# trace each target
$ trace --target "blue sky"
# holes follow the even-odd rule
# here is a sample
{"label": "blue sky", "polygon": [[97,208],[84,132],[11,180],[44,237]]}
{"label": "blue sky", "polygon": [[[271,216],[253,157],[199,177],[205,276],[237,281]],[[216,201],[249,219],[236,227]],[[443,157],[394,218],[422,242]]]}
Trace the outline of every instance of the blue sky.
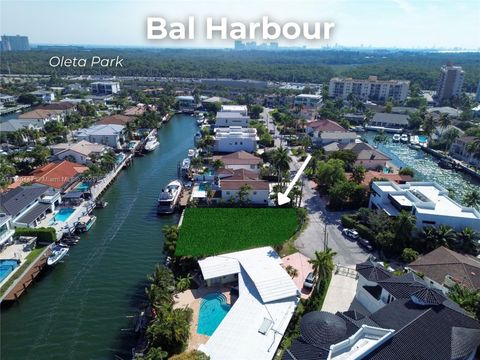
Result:
{"label": "blue sky", "polygon": [[[29,35],[31,43],[154,46],[231,47],[234,42],[205,41],[201,27],[208,15],[217,18],[224,16],[231,21],[258,21],[265,15],[278,22],[295,21],[300,22],[333,21],[337,24],[329,43],[331,45],[393,47],[407,48],[432,47],[452,48],[456,47],[480,49],[480,0],[254,0],[214,0],[204,1],[182,0],[151,0],[147,1],[119,0],[83,1],[65,0],[50,1],[30,0],[1,0],[0,5],[0,33]],[[199,32],[195,42],[179,41],[147,41],[146,36],[146,16],[159,16],[171,21],[185,21],[188,15],[195,16]],[[325,42],[279,42],[283,45],[306,45],[310,47],[323,46]]]}

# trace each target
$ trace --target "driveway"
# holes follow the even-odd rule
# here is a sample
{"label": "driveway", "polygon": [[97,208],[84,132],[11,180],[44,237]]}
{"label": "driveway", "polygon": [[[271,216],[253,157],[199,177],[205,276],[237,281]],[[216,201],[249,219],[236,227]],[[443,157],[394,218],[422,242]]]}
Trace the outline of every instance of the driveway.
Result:
{"label": "driveway", "polygon": [[[309,222],[306,228],[300,235],[295,242],[295,246],[301,253],[310,258],[314,258],[315,251],[323,251],[325,246],[325,234],[327,234],[327,246],[337,253],[334,259],[335,263],[345,266],[353,266],[359,263],[366,261],[370,254],[358,246],[357,243],[344,237],[341,232],[342,228],[340,219],[344,212],[327,212],[325,209],[325,202],[318,194],[315,189],[315,182],[304,180],[302,206],[307,209]],[[294,156],[291,165],[291,169],[298,169],[300,164]]]}

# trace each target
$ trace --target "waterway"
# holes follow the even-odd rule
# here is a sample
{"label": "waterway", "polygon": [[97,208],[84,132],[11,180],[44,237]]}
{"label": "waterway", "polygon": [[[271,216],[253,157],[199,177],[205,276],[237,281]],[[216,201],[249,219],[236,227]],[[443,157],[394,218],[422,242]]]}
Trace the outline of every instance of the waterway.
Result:
{"label": "waterway", "polygon": [[[415,170],[415,180],[420,181],[435,181],[451,192],[456,200],[461,202],[466,193],[479,187],[480,182],[471,176],[459,171],[442,169],[438,165],[438,160],[432,156],[422,151],[409,148],[407,144],[393,142],[392,138],[389,134],[389,141],[385,144],[379,144],[378,149],[390,157],[392,164],[400,168],[405,167],[409,167]],[[361,135],[371,144],[374,144],[373,139],[376,134],[375,132],[367,132]]]}
{"label": "waterway", "polygon": [[125,359],[129,358],[134,339],[131,333],[123,330],[130,327],[128,316],[133,315],[144,298],[147,274],[153,271],[155,264],[162,261],[163,236],[161,230],[164,225],[177,222],[177,215],[157,218],[155,205],[160,190],[170,180],[176,177],[177,165],[187,154],[187,150],[193,146],[193,137],[198,127],[191,116],[177,115],[158,131],[160,146],[153,152],[142,158],[135,158],[133,166],[122,172],[114,183],[106,192],[105,197],[109,204],[106,209],[96,210],[97,222],[87,234],[83,235],[79,244],[72,248],[67,259],[52,269],[47,269],[20,299],[19,303],[2,309],[1,316],[1,360],[33,359],[37,360],[74,359],[112,359],[117,355]]}

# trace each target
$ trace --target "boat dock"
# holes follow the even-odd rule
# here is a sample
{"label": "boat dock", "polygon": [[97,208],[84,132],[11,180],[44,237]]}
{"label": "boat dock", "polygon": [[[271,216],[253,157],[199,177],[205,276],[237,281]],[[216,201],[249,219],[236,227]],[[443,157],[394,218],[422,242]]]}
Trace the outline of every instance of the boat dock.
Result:
{"label": "boat dock", "polygon": [[4,301],[15,301],[25,292],[27,288],[34,280],[40,273],[43,268],[45,267],[47,260],[51,253],[51,249],[48,245],[41,254],[37,258],[33,263],[28,266],[20,277],[16,280],[13,283],[6,291],[0,299],[0,304]]}
{"label": "boat dock", "polygon": [[185,189],[182,193],[179,202],[179,207],[182,209],[184,209],[188,204],[191,194],[192,191],[189,189],[190,190]]}
{"label": "boat dock", "polygon": [[477,172],[471,169],[465,165],[465,164],[458,160],[449,157],[438,151],[431,149],[427,147],[421,147],[421,150],[431,155],[436,158],[441,159],[439,160],[445,159],[453,162],[454,166],[454,169],[457,170],[461,171],[479,180],[480,180],[480,173]]}

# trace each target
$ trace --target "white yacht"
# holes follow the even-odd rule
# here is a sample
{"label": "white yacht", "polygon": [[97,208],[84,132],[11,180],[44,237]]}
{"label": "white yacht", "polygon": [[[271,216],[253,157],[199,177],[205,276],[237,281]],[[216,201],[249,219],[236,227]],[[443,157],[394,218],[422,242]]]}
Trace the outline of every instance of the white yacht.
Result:
{"label": "white yacht", "polygon": [[409,136],[406,134],[402,134],[400,138],[400,141],[403,143],[408,143],[409,141]]}
{"label": "white yacht", "polygon": [[205,120],[205,118],[204,114],[200,112],[196,115],[197,119],[197,123],[199,126],[203,124]]}
{"label": "white yacht", "polygon": [[400,142],[401,138],[401,135],[399,134],[394,134],[393,137],[393,142]]}
{"label": "white yacht", "polygon": [[190,169],[191,163],[191,159],[189,158],[185,158],[182,162],[181,168],[181,172],[183,176],[189,175],[188,174]]}
{"label": "white yacht", "polygon": [[156,137],[149,137],[144,147],[145,151],[150,152],[155,150],[160,144]]}
{"label": "white yacht", "polygon": [[47,265],[52,266],[59,262],[59,261],[65,257],[69,250],[69,248],[64,246],[56,245],[55,245],[52,250],[52,254],[48,257],[47,261]]}
{"label": "white yacht", "polygon": [[180,197],[182,190],[182,183],[178,180],[173,180],[164,188],[163,188],[159,196],[157,206],[157,214],[172,214],[176,210]]}

